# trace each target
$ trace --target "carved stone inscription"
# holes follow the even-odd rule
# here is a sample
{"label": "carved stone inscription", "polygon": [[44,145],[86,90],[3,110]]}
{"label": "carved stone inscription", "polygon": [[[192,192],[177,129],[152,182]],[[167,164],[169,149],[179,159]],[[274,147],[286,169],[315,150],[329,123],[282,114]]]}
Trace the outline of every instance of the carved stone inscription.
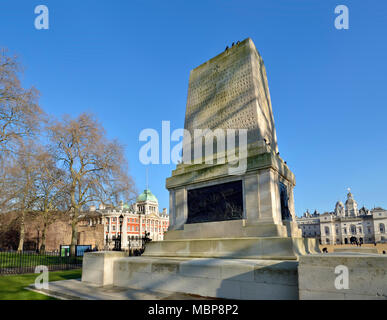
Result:
{"label": "carved stone inscription", "polygon": [[253,102],[256,98],[250,52],[243,51],[239,54],[234,53],[228,56],[228,58],[208,67],[202,72],[194,73],[190,80],[187,106],[187,110],[185,126],[190,131],[196,128],[207,128],[212,129],[221,128],[225,129],[234,128],[243,128],[250,129],[257,128],[256,106]]}
{"label": "carved stone inscription", "polygon": [[219,221],[243,219],[243,200],[242,181],[236,181],[196,189],[188,190],[188,217],[186,224]]}

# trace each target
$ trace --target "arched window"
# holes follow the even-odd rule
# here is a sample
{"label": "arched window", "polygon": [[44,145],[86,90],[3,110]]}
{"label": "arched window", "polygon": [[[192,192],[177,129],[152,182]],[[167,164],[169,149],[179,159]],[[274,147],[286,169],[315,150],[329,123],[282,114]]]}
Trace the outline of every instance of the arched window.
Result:
{"label": "arched window", "polygon": [[330,230],[328,226],[325,226],[325,234],[328,235],[330,234]]}
{"label": "arched window", "polygon": [[380,233],[385,233],[385,225],[382,223],[380,223],[379,226]]}
{"label": "arched window", "polygon": [[356,226],[355,225],[351,225],[350,227],[351,231],[351,232],[354,236],[356,233]]}

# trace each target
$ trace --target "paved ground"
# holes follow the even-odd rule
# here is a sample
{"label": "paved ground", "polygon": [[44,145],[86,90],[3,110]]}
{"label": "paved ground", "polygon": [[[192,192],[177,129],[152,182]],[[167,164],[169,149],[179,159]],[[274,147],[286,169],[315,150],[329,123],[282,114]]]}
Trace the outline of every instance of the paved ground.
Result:
{"label": "paved ground", "polygon": [[91,284],[86,284],[81,282],[80,279],[69,280],[50,282],[48,290],[36,290],[33,285],[27,288],[27,289],[54,297],[59,299],[68,300],[194,300],[215,299],[180,293],[173,293],[167,292],[139,290],[109,286],[101,287]]}
{"label": "paved ground", "polygon": [[[320,246],[320,250],[325,247],[328,249],[328,252],[333,252],[335,248],[355,248],[358,246],[354,245],[318,245]],[[383,251],[387,252],[387,243],[377,243],[376,248],[378,251],[378,253],[382,254]],[[364,244],[360,247],[365,248],[363,247],[375,248],[374,244]]]}

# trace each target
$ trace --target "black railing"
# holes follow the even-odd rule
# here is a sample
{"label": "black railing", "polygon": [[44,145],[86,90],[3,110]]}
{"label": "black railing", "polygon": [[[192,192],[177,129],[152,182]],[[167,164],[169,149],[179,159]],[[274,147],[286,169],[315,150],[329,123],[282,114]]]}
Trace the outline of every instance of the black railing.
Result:
{"label": "black railing", "polygon": [[141,256],[145,252],[147,243],[151,242],[152,240],[150,237],[150,232],[145,232],[144,237],[133,237],[128,239],[127,246],[122,246],[121,235],[116,238],[110,239],[106,236],[104,251],[123,251],[128,253],[128,256]]}
{"label": "black railing", "polygon": [[0,251],[0,275],[13,274],[34,273],[37,266],[46,266],[49,271],[66,270],[80,268],[82,267],[82,263],[83,257],[79,257],[61,256],[60,252],[53,252],[37,253],[33,251],[24,251],[20,252],[16,251]]}

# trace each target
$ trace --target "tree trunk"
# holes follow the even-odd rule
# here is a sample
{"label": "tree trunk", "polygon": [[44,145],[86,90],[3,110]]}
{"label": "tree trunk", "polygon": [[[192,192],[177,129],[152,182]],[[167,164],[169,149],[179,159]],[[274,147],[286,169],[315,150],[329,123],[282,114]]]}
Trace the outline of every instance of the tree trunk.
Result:
{"label": "tree trunk", "polygon": [[46,244],[46,235],[47,225],[45,222],[43,225],[41,240],[40,253],[44,253],[45,252]]}
{"label": "tree trunk", "polygon": [[21,213],[20,228],[20,232],[19,243],[17,251],[23,251],[24,240],[25,236],[25,214],[24,209]]}
{"label": "tree trunk", "polygon": [[78,220],[75,216],[72,220],[71,226],[72,228],[71,244],[70,249],[70,256],[71,256],[75,257],[76,255],[75,247],[77,244],[78,235],[77,228],[77,224]]}

